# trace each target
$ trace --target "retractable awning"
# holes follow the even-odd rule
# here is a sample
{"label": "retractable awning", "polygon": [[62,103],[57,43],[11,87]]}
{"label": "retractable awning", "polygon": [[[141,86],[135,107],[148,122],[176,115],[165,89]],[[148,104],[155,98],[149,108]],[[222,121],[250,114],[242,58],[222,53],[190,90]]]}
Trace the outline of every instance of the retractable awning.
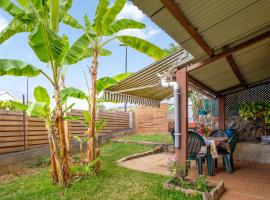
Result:
{"label": "retractable awning", "polygon": [[192,56],[188,52],[182,49],[175,53],[161,60],[154,63],[132,75],[124,80],[120,82],[116,85],[111,87],[104,91],[104,99],[119,102],[127,102],[138,105],[143,105],[153,107],[158,107],[161,100],[171,96],[173,92],[171,88],[163,88],[160,83],[160,79],[157,74],[170,71],[177,66],[184,64],[191,60]]}

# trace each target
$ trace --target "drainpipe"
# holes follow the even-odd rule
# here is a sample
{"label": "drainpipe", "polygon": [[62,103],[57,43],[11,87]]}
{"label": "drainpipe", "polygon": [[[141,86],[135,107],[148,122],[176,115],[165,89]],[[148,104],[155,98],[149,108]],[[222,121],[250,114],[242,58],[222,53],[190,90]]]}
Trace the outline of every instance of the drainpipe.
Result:
{"label": "drainpipe", "polygon": [[174,134],[175,142],[175,148],[176,148],[180,149],[181,139],[180,134],[181,136],[180,129],[180,94],[179,87],[177,82],[170,81],[164,80],[166,79],[161,79],[161,85],[166,88],[172,87],[174,91],[174,103],[175,109],[174,107],[175,115],[175,130]]}

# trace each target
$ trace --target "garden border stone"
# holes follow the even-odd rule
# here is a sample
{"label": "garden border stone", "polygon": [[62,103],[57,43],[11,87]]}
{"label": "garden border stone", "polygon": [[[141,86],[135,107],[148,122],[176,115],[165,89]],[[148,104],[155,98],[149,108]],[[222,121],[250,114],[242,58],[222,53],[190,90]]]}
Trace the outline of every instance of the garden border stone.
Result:
{"label": "garden border stone", "polygon": [[203,198],[203,200],[219,200],[222,195],[223,194],[225,190],[224,181],[222,180],[218,182],[210,181],[208,181],[209,185],[213,187],[213,189],[209,192],[203,192],[192,189],[188,189],[178,186],[174,185],[170,183],[169,183],[171,180],[172,179],[168,180],[163,184],[163,188],[169,190],[175,190],[180,191],[188,195],[192,195],[201,194]]}

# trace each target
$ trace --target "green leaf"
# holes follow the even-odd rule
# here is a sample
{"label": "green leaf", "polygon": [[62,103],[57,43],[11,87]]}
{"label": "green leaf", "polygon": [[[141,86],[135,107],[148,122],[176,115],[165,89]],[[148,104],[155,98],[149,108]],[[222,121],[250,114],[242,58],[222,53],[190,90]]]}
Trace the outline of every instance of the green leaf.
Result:
{"label": "green leaf", "polygon": [[[108,56],[112,54],[112,52],[106,49],[100,49],[99,52],[100,56]],[[90,52],[92,52],[92,50],[93,49],[89,48]]]}
{"label": "green leaf", "polygon": [[99,0],[99,4],[98,4],[94,20],[93,28],[96,32],[97,34],[101,34],[102,32],[102,23],[103,19],[107,12],[109,3],[109,0]]}
{"label": "green leaf", "polygon": [[162,59],[168,55],[168,52],[151,43],[147,41],[136,37],[130,36],[117,36],[116,38],[121,42],[126,45],[135,49],[136,50],[149,56],[156,60]]}
{"label": "green leaf", "polygon": [[51,0],[50,3],[51,3],[50,8],[51,13],[50,14],[51,28],[54,32],[58,32],[59,20],[59,0]]}
{"label": "green leaf", "polygon": [[127,29],[141,29],[145,28],[145,25],[142,23],[138,22],[134,20],[128,19],[120,19],[120,20],[113,22],[110,26],[107,32],[105,33],[111,35],[112,35],[122,30]]}
{"label": "green leaf", "polygon": [[46,63],[57,60],[62,52],[63,45],[62,40],[61,38],[41,23],[35,28],[35,29],[29,36],[29,44],[34,51],[38,58],[42,61]]}
{"label": "green leaf", "polygon": [[16,60],[0,59],[0,76],[8,75],[13,76],[26,76],[31,77],[36,76],[40,74],[40,69],[37,68],[30,64],[22,62],[23,61]]}
{"label": "green leaf", "polygon": [[73,121],[82,119],[79,117],[81,116],[68,116],[64,117],[64,120],[69,121]]}
{"label": "green leaf", "polygon": [[90,115],[88,111],[83,111],[84,119],[87,124],[91,123],[90,122]]}
{"label": "green leaf", "polygon": [[46,111],[47,103],[45,102],[35,102],[31,104],[26,111],[27,115],[32,117],[36,117],[45,118],[46,116]]}
{"label": "green leaf", "polygon": [[14,18],[6,28],[0,32],[0,44],[7,40],[14,35],[18,33],[26,32],[30,32],[32,29],[32,25],[30,24],[24,24],[23,22],[16,18]]}
{"label": "green leaf", "polygon": [[83,26],[73,17],[69,14],[67,13],[65,13],[61,11],[60,14],[61,12],[61,19],[63,23],[74,28],[79,29],[83,29]]}
{"label": "green leaf", "polygon": [[77,142],[81,142],[81,138],[79,136],[75,135],[74,137],[73,135],[74,140],[79,141]]}
{"label": "green leaf", "polygon": [[73,0],[59,0],[59,2],[61,10],[68,11],[71,7],[73,3]]}
{"label": "green leaf", "polygon": [[116,0],[114,4],[111,8],[109,8],[105,16],[104,17],[103,23],[102,24],[103,32],[107,32],[112,22],[114,22],[116,17],[120,12],[123,8],[126,2],[126,0]]}
{"label": "green leaf", "polygon": [[74,64],[81,60],[90,56],[92,55],[89,52],[88,46],[89,46],[91,41],[89,39],[86,34],[83,34],[78,40],[74,42],[74,43],[70,48],[65,58],[64,63],[65,64]]}
{"label": "green leaf", "polygon": [[91,30],[91,23],[87,15],[84,15],[84,22],[87,33],[88,32]]}
{"label": "green leaf", "polygon": [[61,102],[63,103],[67,101],[66,100],[70,97],[80,99],[86,99],[87,97],[87,95],[81,90],[73,87],[69,87],[67,88],[66,88],[62,90],[61,90],[60,94],[61,98]]}
{"label": "green leaf", "polygon": [[55,63],[56,66],[61,66],[64,61],[65,58],[69,50],[69,41],[67,36],[65,34],[62,38],[61,42],[62,44],[62,48],[61,53]]}
{"label": "green leaf", "polygon": [[66,108],[63,112],[67,112],[73,108],[75,104],[76,103],[72,103],[71,105]]}
{"label": "green leaf", "polygon": [[112,78],[118,82],[123,80],[133,74],[134,73],[129,72],[131,73],[124,73],[113,76]]}
{"label": "green leaf", "polygon": [[25,14],[23,10],[22,10],[17,6],[9,0],[1,0],[0,3],[0,8],[1,8],[10,14],[11,16],[15,17],[19,17],[24,15]]}
{"label": "green leaf", "polygon": [[110,77],[105,77],[98,79],[96,82],[96,89],[97,93],[99,93],[109,87],[118,83],[116,80]]}
{"label": "green leaf", "polygon": [[26,111],[28,107],[28,106],[19,102],[15,101],[9,101],[9,103],[10,103],[12,107],[16,108],[18,110],[22,111]]}
{"label": "green leaf", "polygon": [[35,88],[34,91],[34,96],[36,101],[39,102],[45,102],[49,107],[50,103],[50,97],[46,89],[40,86],[39,86]]}

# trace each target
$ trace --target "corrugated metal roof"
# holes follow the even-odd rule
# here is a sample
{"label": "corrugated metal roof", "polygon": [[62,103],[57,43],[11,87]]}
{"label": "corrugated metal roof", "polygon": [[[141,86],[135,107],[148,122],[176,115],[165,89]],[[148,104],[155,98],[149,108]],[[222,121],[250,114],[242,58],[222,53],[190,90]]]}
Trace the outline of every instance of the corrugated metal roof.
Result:
{"label": "corrugated metal roof", "polygon": [[[196,28],[210,48],[215,50],[215,54],[221,52],[225,46],[232,47],[258,35],[266,32],[270,30],[270,0],[247,0],[243,1],[239,0],[174,0],[174,1],[192,26]],[[167,33],[184,48],[194,56],[193,63],[204,59],[208,57],[203,50],[161,2],[160,0],[133,0],[134,4],[146,14],[154,22]],[[270,61],[270,40],[265,40],[248,48],[232,54],[240,72],[247,83],[250,84],[270,78],[270,69],[269,65]],[[218,92],[240,84],[236,76],[227,62],[224,58],[190,72],[190,75],[198,80],[213,90]]]}
{"label": "corrugated metal roof", "polygon": [[[161,60],[156,62],[141,70],[120,82],[118,84],[107,89],[105,93],[105,97],[107,100],[111,100],[115,101],[122,102],[128,101],[137,104],[146,104],[154,106],[158,105],[160,101],[172,95],[172,88],[163,88],[160,83],[160,79],[157,74],[160,73],[171,70],[177,66],[186,63],[192,59],[192,56],[186,51],[183,49]],[[141,98],[134,99],[135,96]]]}

